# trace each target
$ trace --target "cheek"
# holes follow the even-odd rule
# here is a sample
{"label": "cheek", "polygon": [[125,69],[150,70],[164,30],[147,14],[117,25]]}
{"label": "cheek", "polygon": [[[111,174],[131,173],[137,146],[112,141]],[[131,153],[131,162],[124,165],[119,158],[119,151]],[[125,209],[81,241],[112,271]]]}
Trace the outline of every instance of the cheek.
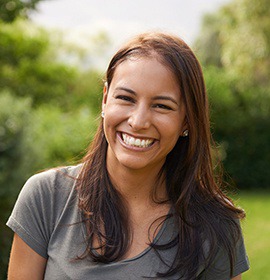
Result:
{"label": "cheek", "polygon": [[167,136],[172,138],[172,140],[174,139],[178,139],[181,135],[183,130],[184,124],[183,118],[180,118],[177,117],[173,118],[169,118],[165,120],[163,119],[157,120],[157,123],[159,123],[159,127],[162,134],[163,132],[165,136],[166,134]]}
{"label": "cheek", "polygon": [[105,113],[104,122],[107,127],[111,129],[112,129],[124,122],[127,121],[128,118],[130,114],[131,108],[128,106],[124,106],[117,104],[112,103],[108,103],[106,106],[104,113]]}
{"label": "cheek", "polygon": [[[110,108],[107,108],[105,114],[103,122],[104,127],[104,131],[107,141],[110,139],[115,138],[117,128],[122,121],[123,117],[121,113],[120,112],[119,114],[119,110],[115,110]],[[116,113],[117,111],[118,113]]]}

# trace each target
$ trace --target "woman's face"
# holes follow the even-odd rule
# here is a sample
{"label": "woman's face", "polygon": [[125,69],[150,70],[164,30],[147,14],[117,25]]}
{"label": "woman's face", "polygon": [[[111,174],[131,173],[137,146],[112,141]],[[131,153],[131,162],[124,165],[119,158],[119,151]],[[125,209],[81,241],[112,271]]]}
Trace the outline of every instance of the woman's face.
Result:
{"label": "woman's face", "polygon": [[174,147],[179,137],[187,127],[185,121],[185,107],[182,100],[179,86],[173,73],[155,58],[145,58],[131,58],[118,65],[116,69],[111,83],[108,89],[104,88],[103,108],[104,114],[104,131],[108,143],[107,160],[107,164],[115,169],[118,167],[123,167],[136,170],[150,170],[154,168],[160,169],[163,165],[167,155]]}

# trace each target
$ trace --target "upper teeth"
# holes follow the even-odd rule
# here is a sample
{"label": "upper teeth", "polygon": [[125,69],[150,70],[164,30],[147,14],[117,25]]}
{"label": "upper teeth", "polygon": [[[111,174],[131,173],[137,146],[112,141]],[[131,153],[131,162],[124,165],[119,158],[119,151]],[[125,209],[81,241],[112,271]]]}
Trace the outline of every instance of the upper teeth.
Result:
{"label": "upper teeth", "polygon": [[132,137],[126,134],[122,133],[122,137],[124,141],[127,145],[139,147],[146,147],[150,146],[153,142],[155,140],[151,139],[140,139]]}

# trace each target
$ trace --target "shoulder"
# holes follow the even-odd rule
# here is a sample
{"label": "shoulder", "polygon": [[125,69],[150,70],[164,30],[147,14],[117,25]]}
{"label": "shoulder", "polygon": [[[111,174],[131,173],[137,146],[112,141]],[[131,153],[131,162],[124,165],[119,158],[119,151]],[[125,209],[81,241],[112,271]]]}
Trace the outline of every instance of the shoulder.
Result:
{"label": "shoulder", "polygon": [[[27,212],[38,214],[39,212],[45,215],[54,212],[59,212],[68,199],[68,198],[72,196],[76,196],[76,179],[80,170],[81,166],[74,166],[64,167],[52,169],[36,174],[29,178],[21,190],[17,200],[12,214],[18,217],[22,215]],[[35,211],[31,211],[31,209],[35,209]]]}
{"label": "shoulder", "polygon": [[34,175],[29,178],[26,182],[21,192],[20,196],[26,194],[31,193],[36,194],[34,193],[45,194],[52,194],[57,191],[61,191],[70,189],[73,185],[80,171],[81,165],[71,166],[56,168],[51,169]]}
{"label": "shoulder", "polygon": [[249,263],[245,247],[244,240],[241,229],[241,222],[239,219],[228,217],[226,219],[222,219],[219,217],[215,219],[219,222],[215,226],[216,236],[215,240],[212,233],[210,237],[210,232],[208,232],[208,238],[204,238],[203,247],[203,254],[206,258],[210,256],[212,257],[208,258],[206,268],[203,275],[206,276],[206,279],[229,279],[229,275],[231,270],[232,270],[234,276],[240,274],[249,269]]}
{"label": "shoulder", "polygon": [[75,166],[73,167],[64,167],[48,170],[35,175],[28,179],[21,191],[19,195],[7,224],[11,229],[21,237],[21,239],[42,256],[46,258],[47,256],[47,248],[51,235],[59,221],[62,214],[65,209],[70,207],[76,205],[76,180],[81,166]]}
{"label": "shoulder", "polygon": [[78,165],[74,166],[68,166],[53,168],[36,174],[32,176],[27,180],[27,184],[34,184],[36,183],[41,184],[39,183],[47,184],[58,183],[62,181],[69,181],[66,179],[76,179],[78,175],[81,168],[81,165]]}

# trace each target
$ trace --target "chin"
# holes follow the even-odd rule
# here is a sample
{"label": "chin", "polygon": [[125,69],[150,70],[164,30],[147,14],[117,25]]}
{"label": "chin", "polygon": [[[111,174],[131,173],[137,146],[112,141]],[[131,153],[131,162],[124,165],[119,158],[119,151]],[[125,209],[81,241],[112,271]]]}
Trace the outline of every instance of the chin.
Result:
{"label": "chin", "polygon": [[121,163],[120,164],[126,168],[132,170],[136,171],[145,169],[149,166],[148,165],[143,163],[144,162],[137,160],[139,161],[134,161],[124,160],[119,162]]}
{"label": "chin", "polygon": [[142,170],[140,171],[146,170],[158,168],[161,168],[164,162],[153,162],[146,159],[143,159],[143,157],[133,158],[135,157],[120,157],[118,160],[121,165],[128,169],[136,171]]}

